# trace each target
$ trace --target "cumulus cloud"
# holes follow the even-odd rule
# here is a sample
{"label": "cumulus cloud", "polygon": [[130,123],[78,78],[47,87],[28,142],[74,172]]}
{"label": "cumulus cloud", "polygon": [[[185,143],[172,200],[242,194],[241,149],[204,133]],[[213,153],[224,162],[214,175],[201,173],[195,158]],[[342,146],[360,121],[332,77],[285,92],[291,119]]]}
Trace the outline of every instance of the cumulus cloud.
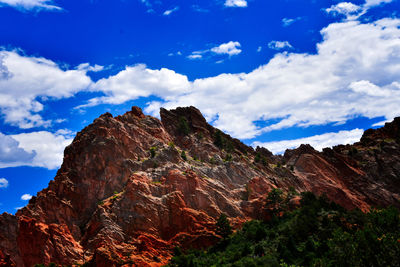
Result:
{"label": "cumulus cloud", "polygon": [[88,63],[83,63],[79,65],[78,65],[76,69],[79,70],[89,72],[87,71],[95,72],[99,72],[103,70],[104,70],[104,66],[99,65],[95,64],[96,65],[92,66]]}
{"label": "cumulus cloud", "polygon": [[23,166],[28,166],[43,167],[49,169],[55,169],[61,166],[64,148],[72,142],[72,132],[65,130],[61,130],[55,133],[44,131],[28,133],[23,133],[15,135],[5,135],[0,133],[0,141],[2,145],[0,148],[0,168]]}
{"label": "cumulus cloud", "polygon": [[178,11],[179,10],[179,6],[174,7],[173,9],[167,10],[163,13],[164,16],[168,16],[172,14],[174,12]]}
{"label": "cumulus cloud", "polygon": [[26,201],[31,199],[32,197],[32,195],[28,194],[24,194],[21,196],[21,200],[22,200]]}
{"label": "cumulus cloud", "polygon": [[221,45],[211,48],[211,52],[218,54],[226,54],[230,56],[237,55],[241,53],[241,49],[239,49],[241,45],[240,44],[239,42],[229,41],[231,42],[221,44]]}
{"label": "cumulus cloud", "polygon": [[341,2],[335,5],[333,5],[329,8],[325,9],[326,12],[335,16],[342,15],[348,20],[354,20],[365,14],[371,8],[384,4],[392,2],[394,0],[366,0],[366,2],[362,5],[357,5],[350,2]]}
{"label": "cumulus cloud", "polygon": [[[357,116],[372,118],[382,116],[389,120],[400,114],[398,107],[400,98],[400,19],[384,19],[370,23],[363,23],[352,21],[331,24],[321,31],[323,39],[317,46],[317,54],[279,53],[266,64],[249,73],[223,74],[214,77],[198,79],[190,83],[190,91],[176,97],[172,100],[160,103],[151,102],[146,110],[155,114],[161,105],[167,108],[191,105],[197,106],[204,113],[208,120],[214,120],[214,125],[239,138],[252,138],[262,133],[294,126],[303,127],[333,123],[341,123]],[[274,120],[278,121],[259,128],[253,122],[258,120],[267,121]]]}
{"label": "cumulus cloud", "polygon": [[270,49],[279,50],[291,48],[293,48],[291,44],[287,41],[272,41],[268,43],[268,46]]}
{"label": "cumulus cloud", "polygon": [[230,7],[247,7],[247,1],[245,0],[226,0],[225,2],[225,6]]}
{"label": "cumulus cloud", "polygon": [[279,154],[283,153],[287,149],[291,149],[296,148],[302,144],[309,144],[317,150],[321,151],[323,148],[330,147],[340,144],[351,144],[359,141],[363,133],[363,129],[355,129],[350,131],[344,131],[328,133],[292,140],[286,140],[274,142],[255,142],[251,145],[255,147],[258,146],[266,147],[269,150],[275,154]]}
{"label": "cumulus cloud", "polygon": [[58,6],[54,5],[54,1],[50,0],[0,0],[0,6],[5,5],[11,6],[20,10],[24,10],[28,11],[33,10],[60,10],[62,9]]}
{"label": "cumulus cloud", "polygon": [[188,78],[171,70],[163,68],[159,70],[152,70],[147,68],[143,63],[135,66],[131,66],[120,72],[117,75],[101,79],[91,86],[91,91],[102,91],[106,95],[101,97],[91,99],[87,105],[81,106],[79,108],[96,105],[101,103],[120,104],[129,100],[136,99],[140,97],[147,97],[151,95],[155,95],[165,99],[171,100],[176,96],[183,93],[188,90],[189,86]]}
{"label": "cumulus cloud", "polygon": [[[189,55],[186,57],[191,60],[196,60],[203,59],[208,56],[209,57],[221,55],[226,55],[230,57],[239,54],[243,51],[240,49],[241,45],[239,42],[235,41],[228,41],[230,42],[220,44],[220,45],[213,47],[210,49],[201,50],[197,51],[194,51]],[[220,63],[224,61],[223,60],[216,61]]]}
{"label": "cumulus cloud", "polygon": [[1,142],[0,151],[0,163],[6,164],[11,163],[18,161],[29,162],[36,156],[36,155],[35,151],[30,153],[19,147],[19,142],[10,136],[5,135],[1,133],[0,134],[0,144]]}
{"label": "cumulus cloud", "polygon": [[90,78],[86,75],[87,71],[99,70],[99,66],[91,67],[87,64],[79,65],[78,69],[70,70],[63,70],[54,62],[44,58],[24,56],[16,51],[0,51],[0,112],[3,116],[4,122],[24,129],[42,126],[49,126],[51,121],[43,119],[40,113],[43,109],[43,105],[40,99],[58,99],[70,97],[76,93],[86,89],[92,82]]}
{"label": "cumulus cloud", "polygon": [[9,183],[7,179],[4,178],[0,178],[0,188],[7,188]]}
{"label": "cumulus cloud", "polygon": [[340,2],[339,4],[333,5],[325,10],[328,13],[335,15],[345,15],[346,17],[353,16],[358,16],[359,13],[362,8],[361,7],[350,2]]}
{"label": "cumulus cloud", "polygon": [[[166,69],[152,70],[142,65],[130,67],[113,76],[98,81],[91,89],[95,91],[104,92],[104,97],[92,99],[89,104],[110,103],[120,103],[143,96],[155,95],[164,100],[150,102],[144,111],[158,116],[159,107],[172,108],[191,105],[198,107],[212,124],[240,139],[248,139],[269,131],[292,127],[307,127],[313,125],[322,125],[330,123],[343,123],[350,119],[360,116],[371,118],[382,117],[386,120],[390,120],[399,115],[400,91],[400,19],[384,19],[373,22],[365,23],[354,21],[334,23],[321,30],[322,41],[316,45],[316,54],[279,52],[267,63],[248,73],[226,74],[189,81],[187,77]],[[262,127],[256,125],[255,121],[264,121],[267,125]]]}
{"label": "cumulus cloud", "polygon": [[72,142],[72,138],[59,133],[52,133],[45,131],[38,131],[40,132],[23,133],[11,136],[20,143],[20,147],[29,152],[37,152],[31,163],[25,164],[29,166],[34,166],[43,167],[49,169],[55,169],[59,168],[62,162],[63,158],[63,153],[66,146]]}

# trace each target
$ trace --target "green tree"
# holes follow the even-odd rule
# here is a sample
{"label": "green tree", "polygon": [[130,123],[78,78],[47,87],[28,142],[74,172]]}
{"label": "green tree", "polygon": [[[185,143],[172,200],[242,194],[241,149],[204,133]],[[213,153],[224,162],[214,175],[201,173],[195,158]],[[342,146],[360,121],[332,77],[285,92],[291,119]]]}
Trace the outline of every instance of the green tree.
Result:
{"label": "green tree", "polygon": [[153,146],[150,148],[150,158],[154,158],[156,154],[157,147]]}
{"label": "green tree", "polygon": [[190,133],[190,129],[187,119],[185,117],[181,116],[180,118],[179,116],[179,126],[178,128],[181,134],[182,133],[184,135],[188,135]]}
{"label": "green tree", "polygon": [[214,143],[218,148],[223,149],[225,141],[220,130],[216,130],[214,134]]}
{"label": "green tree", "polygon": [[283,191],[281,189],[275,188],[269,192],[266,203],[266,206],[267,210],[272,211],[272,215],[279,215],[277,214],[283,210],[283,209],[282,205],[284,201],[283,195]]}
{"label": "green tree", "polygon": [[184,151],[182,151],[181,154],[182,159],[186,161],[187,159],[186,152]]}
{"label": "green tree", "polygon": [[232,229],[230,224],[225,214],[221,214],[216,223],[216,229],[215,233],[219,235],[224,239],[228,238],[232,233]]}

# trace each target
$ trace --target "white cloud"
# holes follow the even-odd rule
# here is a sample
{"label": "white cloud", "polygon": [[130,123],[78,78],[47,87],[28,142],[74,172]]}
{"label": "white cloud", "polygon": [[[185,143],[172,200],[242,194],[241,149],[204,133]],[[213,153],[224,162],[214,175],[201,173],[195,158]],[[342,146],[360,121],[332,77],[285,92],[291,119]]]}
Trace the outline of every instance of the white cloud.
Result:
{"label": "white cloud", "polygon": [[204,57],[200,54],[190,54],[192,55],[188,55],[187,58],[193,60],[201,59]]}
{"label": "white cloud", "polygon": [[257,52],[261,52],[262,51],[262,47],[260,45],[257,49]]}
{"label": "white cloud", "polygon": [[31,199],[32,197],[32,195],[28,194],[24,194],[21,196],[21,200],[22,200],[26,201]]}
{"label": "white cloud", "polygon": [[301,20],[303,18],[301,17],[297,17],[295,18],[283,18],[282,21],[282,25],[283,27],[287,27],[296,22],[297,21]]}
{"label": "white cloud", "polygon": [[360,11],[362,9],[361,6],[356,5],[350,2],[340,2],[339,4],[333,5],[329,8],[325,9],[326,12],[334,15],[338,15],[339,14],[344,15],[347,17],[357,15]]}
{"label": "white cloud", "polygon": [[78,65],[76,69],[79,70],[88,72],[89,71],[94,72],[98,72],[104,70],[104,66],[99,65],[95,64],[96,65],[92,66],[88,63],[83,63],[79,65]]}
{"label": "white cloud", "polygon": [[225,6],[230,7],[247,7],[247,1],[245,0],[226,0],[225,2]]}
{"label": "white cloud", "polygon": [[[239,42],[235,41],[228,41],[230,42],[220,44],[220,45],[213,47],[210,49],[201,50],[197,51],[193,51],[190,55],[187,56],[188,59],[193,60],[197,60],[205,58],[205,56],[211,57],[217,55],[228,55],[229,57],[240,54],[242,51],[240,48],[241,44]],[[223,62],[223,60],[218,60],[217,63],[219,62]]]}
{"label": "white cloud", "polygon": [[175,53],[172,52],[167,55],[169,56],[181,56],[182,54],[182,52],[180,51],[178,51]]}
{"label": "white cloud", "polygon": [[383,120],[385,121],[381,121],[376,123],[371,126],[374,127],[381,127],[385,125],[385,123],[387,123],[391,121],[389,120]]}
{"label": "white cloud", "polygon": [[63,153],[66,146],[70,144],[73,140],[69,136],[65,136],[59,133],[52,133],[45,131],[38,131],[40,132],[23,133],[15,135],[11,135],[11,137],[18,141],[21,148],[28,152],[37,152],[31,163],[27,163],[23,165],[43,167],[49,169],[55,169],[59,168],[62,162],[63,158]]}
{"label": "white cloud", "polygon": [[[76,93],[85,89],[91,84],[91,80],[85,73],[91,69],[89,65],[83,64],[75,70],[63,70],[54,62],[44,58],[23,56],[16,51],[0,51],[0,112],[3,116],[4,122],[24,129],[42,126],[48,126],[53,122],[43,119],[40,113],[43,109],[43,105],[40,99],[58,99],[70,97]],[[99,65],[95,65],[94,69],[99,69]]]}
{"label": "white cloud", "polygon": [[224,43],[218,46],[211,48],[211,52],[218,54],[226,54],[230,56],[236,55],[240,54],[242,50],[238,48],[241,46],[239,42],[229,41],[228,43]]}
{"label": "white cloud", "polygon": [[364,7],[368,7],[366,8],[377,6],[388,3],[392,2],[394,0],[366,0],[365,5],[364,3]]}
{"label": "white cloud", "polygon": [[178,11],[179,10],[179,6],[174,7],[173,9],[167,10],[163,13],[164,16],[168,16],[174,12]]}
{"label": "white cloud", "polygon": [[91,99],[87,105],[80,106],[79,108],[87,106],[93,106],[101,103],[120,104],[132,99],[136,99],[140,97],[147,97],[151,95],[155,95],[165,99],[171,100],[175,96],[185,92],[189,86],[189,82],[186,76],[177,73],[171,70],[163,68],[159,70],[152,70],[141,64],[134,66],[126,67],[126,69],[111,77],[101,79],[91,86],[91,91],[102,91],[106,96]]}
{"label": "white cloud", "polygon": [[0,178],[0,188],[7,188],[9,183],[7,179],[4,178]]}
{"label": "white cloud", "polygon": [[[348,22],[335,23],[322,30],[323,41],[317,45],[317,54],[279,53],[266,64],[249,73],[223,74],[213,77],[196,80],[190,83],[190,90],[164,103],[151,103],[146,111],[157,113],[160,105],[168,108],[192,105],[198,107],[210,121],[215,119],[214,125],[239,138],[252,138],[264,132],[295,126],[303,127],[342,122],[357,116],[373,118],[382,116],[389,120],[400,114],[398,107],[400,99],[400,20],[396,19],[384,19],[372,23]],[[253,122],[258,120],[267,121],[274,119],[279,122],[269,124],[265,127],[257,127]]]}
{"label": "white cloud", "polygon": [[370,82],[365,80],[360,80],[362,81],[352,82],[349,86],[350,90],[351,89],[355,92],[360,94],[364,94],[369,96],[384,97],[389,97],[391,94],[391,90],[387,89],[380,88],[380,87]]}
{"label": "white cloud", "polygon": [[49,169],[54,169],[59,168],[62,162],[64,148],[72,142],[72,137],[73,133],[67,130],[60,130],[55,133],[44,131],[28,133],[23,133],[15,135],[5,135],[0,133],[0,140],[3,145],[0,150],[0,168],[23,166],[28,166],[43,167]]}
{"label": "white cloud", "polygon": [[[229,74],[225,73],[216,76],[188,81],[187,77],[166,69],[152,70],[142,65],[128,67],[116,75],[101,80],[92,87],[93,91],[104,92],[105,97],[93,99],[90,104],[109,103],[120,103],[143,96],[155,95],[163,99],[163,102],[152,101],[144,111],[157,115],[161,106],[168,108],[193,105],[199,108],[209,121],[213,121],[213,125],[239,138],[248,139],[269,131],[292,127],[305,127],[330,123],[341,123],[358,116],[372,118],[381,117],[390,120],[399,115],[400,91],[400,19],[384,19],[375,22],[363,23],[356,21],[349,21],[332,24],[322,30],[322,41],[318,44],[316,54],[298,53],[278,53],[266,64],[248,73]],[[264,127],[259,127],[253,122],[262,120],[268,124]]]}
{"label": "white cloud", "polygon": [[11,164],[18,161],[27,162],[31,162],[36,155],[35,151],[30,153],[24,150],[23,148],[19,147],[19,142],[10,136],[5,135],[1,133],[0,134],[0,144],[1,142],[0,151],[0,166],[3,164],[8,165],[6,164]]}
{"label": "white cloud", "polygon": [[0,0],[0,8],[2,5],[6,5],[14,7],[20,10],[61,10],[61,8],[60,7],[53,4],[54,1],[50,0]]}
{"label": "white cloud", "polygon": [[302,144],[309,144],[317,150],[322,151],[323,148],[330,147],[340,144],[351,144],[359,141],[363,133],[363,129],[355,129],[350,131],[342,131],[335,133],[327,133],[319,135],[292,140],[286,140],[274,142],[255,142],[251,145],[255,147],[258,146],[264,147],[266,148],[275,154],[279,154],[285,152],[286,149],[291,149],[299,147]]}
{"label": "white cloud", "polygon": [[345,16],[346,20],[355,20],[366,13],[371,8],[384,4],[392,2],[394,0],[366,0],[364,4],[362,5],[357,5],[350,2],[341,2],[335,5],[333,5],[329,8],[325,9],[326,12],[335,16],[340,15],[341,15]]}
{"label": "white cloud", "polygon": [[281,50],[287,48],[293,48],[291,44],[287,41],[272,41],[268,43],[268,47],[271,49],[277,50]]}

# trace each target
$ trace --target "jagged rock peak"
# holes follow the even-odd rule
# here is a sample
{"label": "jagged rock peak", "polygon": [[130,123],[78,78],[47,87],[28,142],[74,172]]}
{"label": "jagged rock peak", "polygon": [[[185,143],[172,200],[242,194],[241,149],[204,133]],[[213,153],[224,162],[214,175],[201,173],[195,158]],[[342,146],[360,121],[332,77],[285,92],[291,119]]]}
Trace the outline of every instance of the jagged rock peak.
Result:
{"label": "jagged rock peak", "polygon": [[160,110],[160,114],[161,120],[163,124],[167,131],[171,134],[179,134],[179,127],[181,123],[182,125],[182,120],[186,120],[189,126],[193,131],[198,132],[209,133],[212,129],[202,114],[197,108],[192,106],[188,107],[179,107],[175,109],[169,110],[162,108]]}
{"label": "jagged rock peak", "polygon": [[274,156],[266,148],[253,149],[208,124],[199,110],[193,107],[160,110],[161,120],[144,114],[139,107],[133,107],[130,111],[114,118],[109,112],[102,115],[78,133],[73,142],[65,150],[63,163],[54,180],[15,215],[6,214],[0,215],[0,266],[31,266],[35,264],[55,262],[62,265],[81,264],[88,260],[94,266],[161,266],[167,263],[172,254],[172,249],[178,245],[184,248],[198,248],[215,243],[218,239],[214,231],[216,218],[222,213],[226,213],[233,225],[239,225],[248,219],[266,219],[265,201],[268,194],[273,188],[294,189],[298,192],[310,191],[318,195],[326,194],[328,198],[349,209],[356,208],[367,210],[372,206],[400,205],[400,138],[400,120],[396,119],[381,129],[367,131],[363,138],[368,141],[334,148],[321,153],[306,145],[302,145],[297,149],[287,151],[284,156]]}
{"label": "jagged rock peak", "polygon": [[398,142],[400,142],[400,117],[396,117],[392,122],[389,122],[385,123],[384,127],[376,129],[369,129],[365,131],[360,141],[362,143],[367,145],[371,145],[374,141],[375,142],[382,140],[394,140]]}

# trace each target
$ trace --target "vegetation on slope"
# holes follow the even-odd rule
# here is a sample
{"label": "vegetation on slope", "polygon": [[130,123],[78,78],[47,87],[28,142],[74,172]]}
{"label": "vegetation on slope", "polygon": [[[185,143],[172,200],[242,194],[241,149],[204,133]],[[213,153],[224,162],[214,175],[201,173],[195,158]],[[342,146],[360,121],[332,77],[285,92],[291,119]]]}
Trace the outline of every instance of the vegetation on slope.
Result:
{"label": "vegetation on slope", "polygon": [[[291,194],[284,195],[278,190],[274,190],[268,197],[266,210],[270,210],[272,217],[267,221],[251,221],[245,224],[242,229],[233,234],[221,239],[219,243],[205,251],[188,251],[184,253],[177,247],[174,252],[174,256],[168,266],[319,266],[400,266],[400,213],[396,208],[374,209],[367,213],[358,210],[348,211],[323,197],[316,197],[310,193],[305,193],[301,195],[300,207],[292,211],[288,211],[287,204]],[[221,227],[228,227],[220,219],[217,231],[222,232]]]}

